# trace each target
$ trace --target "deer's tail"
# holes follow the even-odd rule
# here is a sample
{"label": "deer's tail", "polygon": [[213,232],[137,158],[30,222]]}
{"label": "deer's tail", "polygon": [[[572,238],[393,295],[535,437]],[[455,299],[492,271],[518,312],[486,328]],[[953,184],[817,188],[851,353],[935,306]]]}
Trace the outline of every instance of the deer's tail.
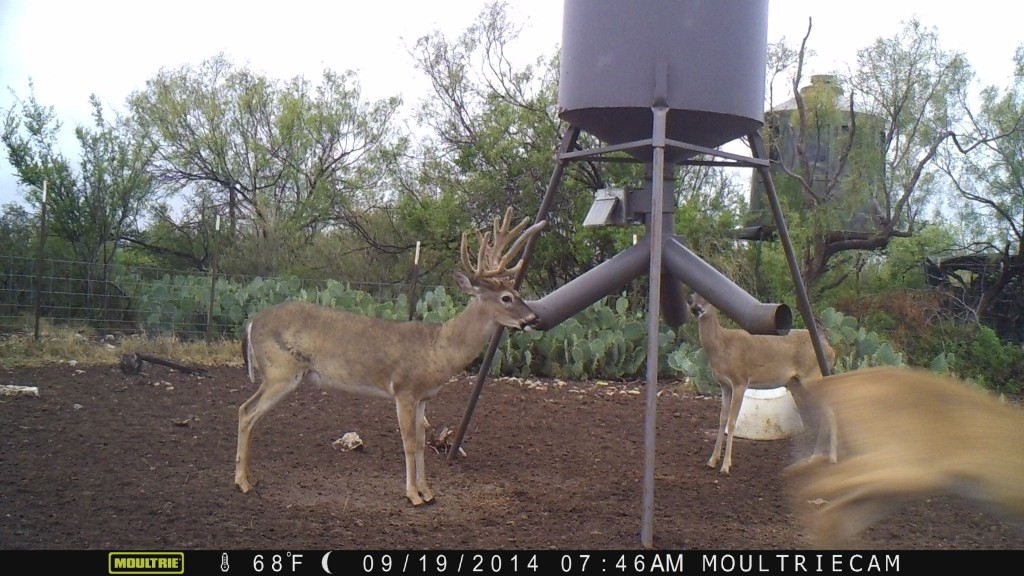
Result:
{"label": "deer's tail", "polygon": [[243,362],[247,372],[250,381],[255,383],[254,367],[252,357],[253,350],[252,347],[251,338],[252,322],[249,322],[246,326],[242,339],[242,350]]}

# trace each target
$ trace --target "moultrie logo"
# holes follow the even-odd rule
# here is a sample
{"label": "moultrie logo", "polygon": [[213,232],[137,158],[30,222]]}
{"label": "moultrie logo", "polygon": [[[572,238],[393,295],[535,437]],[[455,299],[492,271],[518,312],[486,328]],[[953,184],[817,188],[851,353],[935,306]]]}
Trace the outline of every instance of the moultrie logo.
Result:
{"label": "moultrie logo", "polygon": [[135,575],[161,575],[174,574],[179,575],[184,573],[184,552],[151,552],[133,551],[131,552],[110,552],[108,556],[108,573],[112,575],[130,574]]}

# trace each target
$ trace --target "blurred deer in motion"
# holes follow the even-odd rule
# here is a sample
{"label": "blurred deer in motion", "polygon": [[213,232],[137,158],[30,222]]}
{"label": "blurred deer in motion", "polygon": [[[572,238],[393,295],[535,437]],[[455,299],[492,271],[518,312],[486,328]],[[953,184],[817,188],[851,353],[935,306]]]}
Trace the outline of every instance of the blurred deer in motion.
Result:
{"label": "blurred deer in motion", "polygon": [[[288,302],[265,308],[248,324],[243,340],[243,354],[250,380],[256,382],[255,371],[262,373],[262,383],[254,395],[239,407],[235,484],[245,493],[253,488],[250,467],[250,443],[254,425],[263,415],[304,381],[361,395],[394,399],[405,453],[406,473],[406,496],[413,505],[421,505],[434,499],[426,479],[424,460],[425,428],[425,402],[439,392],[440,388],[478,356],[499,325],[514,329],[530,329],[539,319],[514,289],[513,280],[524,262],[509,267],[510,262],[546,224],[542,221],[527,228],[528,218],[511,229],[512,209],[508,209],[503,220],[494,219],[493,232],[476,231],[479,247],[475,266],[470,260],[466,233],[462,234],[461,259],[470,276],[456,272],[454,276],[459,289],[473,298],[459,315],[443,323],[389,321],[304,302]],[[506,252],[509,241],[518,236]]]}
{"label": "blurred deer in motion", "polygon": [[963,382],[919,369],[901,368],[878,368],[853,371],[820,379],[807,385],[808,393],[815,405],[836,427],[840,450],[839,463],[798,463],[787,469],[799,502],[821,499],[823,503],[811,519],[819,545],[832,548],[913,500],[927,495],[950,494],[965,497],[996,513],[1024,521],[1024,411],[1000,403],[990,395]]}

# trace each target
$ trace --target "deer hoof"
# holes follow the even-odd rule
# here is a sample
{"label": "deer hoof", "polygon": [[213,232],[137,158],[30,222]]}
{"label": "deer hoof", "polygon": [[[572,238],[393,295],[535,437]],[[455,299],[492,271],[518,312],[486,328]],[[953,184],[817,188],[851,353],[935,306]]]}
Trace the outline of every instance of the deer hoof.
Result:
{"label": "deer hoof", "polygon": [[236,476],[235,481],[236,486],[244,493],[250,492],[253,488],[253,484],[251,484],[246,476]]}
{"label": "deer hoof", "polygon": [[434,495],[428,490],[422,492],[416,491],[411,491],[407,493],[407,498],[415,508],[423,505],[434,503]]}

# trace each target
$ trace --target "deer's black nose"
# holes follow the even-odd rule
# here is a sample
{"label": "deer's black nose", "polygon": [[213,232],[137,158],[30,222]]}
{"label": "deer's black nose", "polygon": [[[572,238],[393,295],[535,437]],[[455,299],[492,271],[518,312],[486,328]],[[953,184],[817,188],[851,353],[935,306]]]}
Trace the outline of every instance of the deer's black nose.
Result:
{"label": "deer's black nose", "polygon": [[535,314],[531,314],[522,320],[520,324],[520,329],[526,330],[530,330],[534,328],[538,325],[539,321],[539,317]]}

